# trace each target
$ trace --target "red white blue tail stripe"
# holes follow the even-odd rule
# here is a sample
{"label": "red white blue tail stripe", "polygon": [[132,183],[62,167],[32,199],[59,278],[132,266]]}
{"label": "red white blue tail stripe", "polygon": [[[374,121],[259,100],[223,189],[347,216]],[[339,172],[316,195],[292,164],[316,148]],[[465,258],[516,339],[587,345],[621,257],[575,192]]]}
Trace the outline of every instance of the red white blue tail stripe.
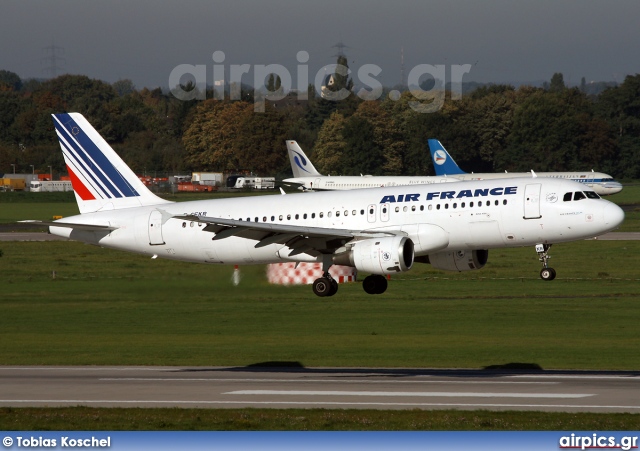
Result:
{"label": "red white blue tail stripe", "polygon": [[[73,184],[75,189],[76,183],[84,186],[78,191],[84,194],[83,199],[88,196],[111,199],[111,198],[132,197],[141,195],[127,181],[123,176],[105,156],[99,148],[69,114],[56,114],[53,119],[62,150],[70,172],[70,176],[75,179]],[[83,184],[80,177],[86,181],[89,186]]]}

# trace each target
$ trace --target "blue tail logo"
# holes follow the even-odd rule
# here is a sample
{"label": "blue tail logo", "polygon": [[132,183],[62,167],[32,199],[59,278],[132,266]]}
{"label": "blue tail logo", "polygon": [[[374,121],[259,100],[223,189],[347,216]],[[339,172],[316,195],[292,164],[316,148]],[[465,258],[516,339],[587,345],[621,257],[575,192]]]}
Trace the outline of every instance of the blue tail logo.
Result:
{"label": "blue tail logo", "polygon": [[306,169],[307,162],[306,158],[298,152],[297,151],[293,151],[296,155],[294,156],[294,160],[297,166],[302,170],[308,173],[310,173],[311,172]]}

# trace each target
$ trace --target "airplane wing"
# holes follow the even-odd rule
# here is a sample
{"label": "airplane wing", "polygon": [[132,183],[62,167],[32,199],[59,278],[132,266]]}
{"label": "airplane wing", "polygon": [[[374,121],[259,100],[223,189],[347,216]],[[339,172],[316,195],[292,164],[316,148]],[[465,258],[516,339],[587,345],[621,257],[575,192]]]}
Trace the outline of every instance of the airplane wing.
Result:
{"label": "airplane wing", "polygon": [[72,223],[52,221],[28,220],[18,221],[21,223],[30,223],[35,225],[48,226],[60,227],[71,228],[82,230],[93,231],[110,231],[115,230],[118,228],[107,225],[96,225],[88,224]]}
{"label": "airplane wing", "polygon": [[282,244],[292,249],[291,256],[303,253],[316,256],[322,254],[332,253],[352,240],[359,240],[372,238],[393,236],[405,233],[359,231],[344,229],[313,227],[255,222],[189,215],[174,216],[175,219],[198,222],[207,224],[203,230],[216,234],[211,240],[219,240],[233,236],[256,240],[255,249],[272,244]]}

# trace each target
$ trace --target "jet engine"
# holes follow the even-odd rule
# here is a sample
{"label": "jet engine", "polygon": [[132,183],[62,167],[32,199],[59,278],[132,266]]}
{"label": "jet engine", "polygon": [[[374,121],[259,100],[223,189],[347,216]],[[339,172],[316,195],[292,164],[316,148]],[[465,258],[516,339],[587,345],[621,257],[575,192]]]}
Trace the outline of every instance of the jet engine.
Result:
{"label": "jet engine", "polygon": [[334,256],[333,261],[336,264],[355,267],[360,271],[368,272],[372,274],[383,275],[407,271],[412,267],[414,260],[414,246],[413,242],[410,238],[402,236],[393,236],[395,237],[373,238],[355,242],[347,252]]}
{"label": "jet engine", "polygon": [[456,271],[467,271],[480,269],[484,267],[488,259],[488,250],[460,250],[456,251],[441,252],[428,255],[429,263],[435,268],[443,270]]}

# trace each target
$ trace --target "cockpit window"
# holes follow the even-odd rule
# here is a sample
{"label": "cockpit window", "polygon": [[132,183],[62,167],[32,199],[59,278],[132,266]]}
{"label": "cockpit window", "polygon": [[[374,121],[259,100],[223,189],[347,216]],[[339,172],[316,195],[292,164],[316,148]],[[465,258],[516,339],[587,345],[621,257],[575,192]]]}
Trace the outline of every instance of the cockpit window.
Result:
{"label": "cockpit window", "polygon": [[566,201],[571,201],[572,197],[572,193],[570,192],[564,194],[563,201],[568,202]]}
{"label": "cockpit window", "polygon": [[599,199],[600,197],[596,192],[592,191],[586,191],[584,192],[587,197],[587,198],[592,199]]}
{"label": "cockpit window", "polygon": [[585,199],[586,197],[584,193],[580,191],[581,192],[575,192],[574,195],[573,200],[575,201]]}

